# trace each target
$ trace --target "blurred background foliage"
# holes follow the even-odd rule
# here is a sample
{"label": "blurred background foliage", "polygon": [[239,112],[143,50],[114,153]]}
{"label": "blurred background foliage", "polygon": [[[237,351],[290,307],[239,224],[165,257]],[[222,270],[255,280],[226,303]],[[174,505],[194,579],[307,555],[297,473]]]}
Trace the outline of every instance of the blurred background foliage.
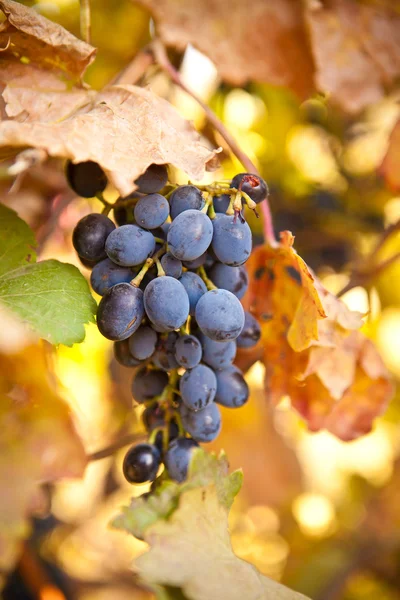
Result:
{"label": "blurred background foliage", "polygon": [[[354,442],[344,443],[325,432],[311,434],[284,400],[273,413],[266,403],[263,390],[263,365],[257,362],[246,375],[252,391],[251,401],[239,411],[224,410],[222,434],[212,446],[226,449],[232,468],[244,468],[244,486],[231,515],[232,542],[237,555],[255,564],[262,572],[318,600],[394,600],[400,597],[400,406],[398,392],[385,415],[377,420],[373,432]],[[183,55],[176,53],[171,56],[188,86],[206,100],[258,167],[271,188],[270,200],[276,232],[288,229],[296,236],[295,247],[331,292],[338,292],[348,281],[354,263],[368,255],[384,228],[400,219],[400,197],[388,188],[378,171],[387,147],[389,135],[399,115],[399,95],[395,93],[372,105],[355,118],[347,116],[320,95],[301,102],[290,90],[257,83],[236,89],[221,82],[211,61],[190,46]],[[99,600],[144,600],[152,596],[138,587],[129,569],[134,557],[143,550],[144,543],[108,528],[110,519],[132,495],[144,493],[146,486],[132,488],[123,479],[121,468],[124,449],[113,456],[90,464],[83,479],[59,483],[48,489],[51,505],[33,521],[33,535],[25,545],[20,562],[4,587],[4,600],[20,598]],[[88,452],[94,452],[112,443],[119,436],[141,430],[139,408],[132,412],[129,386],[131,374],[112,361],[112,345],[90,324],[85,342],[71,348],[63,347],[53,350],[52,359],[62,395],[67,399]],[[58,194],[66,190],[60,163],[55,160],[26,176],[20,190],[5,198],[37,232],[43,258],[52,257],[78,264],[71,242],[71,231],[80,217],[99,208],[97,201],[77,200],[64,206]],[[129,1],[92,0],[92,44],[98,48],[97,58],[87,71],[86,82],[99,89],[111,80],[150,38],[153,26],[148,13]],[[365,314],[364,331],[375,341],[395,380],[400,377],[400,262],[396,262],[365,287],[355,287],[343,297],[348,306]],[[220,170],[205,179],[229,178],[242,169],[206,121],[200,108],[159,73],[151,70],[144,82],[175,105],[210,141],[223,147]],[[24,3],[79,36],[79,1],[73,0]],[[381,252],[382,259],[400,251],[400,232],[389,239]],[[250,217],[256,243],[262,243],[261,220]],[[183,183],[186,176],[175,171],[170,179]],[[48,223],[54,211],[61,216],[56,225]]]}

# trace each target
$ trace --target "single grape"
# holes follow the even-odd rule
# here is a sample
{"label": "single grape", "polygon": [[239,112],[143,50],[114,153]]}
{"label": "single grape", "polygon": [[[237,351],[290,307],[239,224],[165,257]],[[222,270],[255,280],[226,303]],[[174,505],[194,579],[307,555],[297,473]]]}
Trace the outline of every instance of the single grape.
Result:
{"label": "single grape", "polygon": [[236,353],[236,341],[231,341],[223,342],[215,341],[200,332],[199,336],[203,349],[203,362],[214,369],[222,369],[231,365],[235,359]]}
{"label": "single grape", "polygon": [[165,222],[169,215],[169,204],[165,197],[159,194],[154,193],[141,198],[136,205],[134,211],[134,216],[137,224],[143,228],[152,230],[162,226],[163,223]]}
{"label": "single grape", "polygon": [[130,351],[129,346],[129,340],[125,339],[120,341],[114,342],[113,348],[114,356],[118,363],[126,367],[132,367],[139,366],[142,362],[133,357]]}
{"label": "single grape", "polygon": [[221,289],[209,291],[200,298],[196,307],[195,316],[198,326],[204,334],[213,340],[218,341],[226,341],[236,339],[240,334],[244,325],[244,313],[243,308],[238,299],[231,292]]}
{"label": "single grape", "polygon": [[179,281],[185,289],[189,299],[190,309],[189,308],[190,315],[194,316],[197,303],[201,297],[207,292],[207,288],[200,276],[195,273],[191,272],[184,272],[180,278]]}
{"label": "single grape", "polygon": [[200,210],[204,203],[203,197],[199,189],[192,185],[179,186],[171,195],[170,200],[170,207],[171,218],[174,219],[181,213],[190,209]]}
{"label": "single grape", "polygon": [[246,269],[243,265],[235,267],[230,266],[217,262],[211,269],[209,273],[210,278],[215,285],[219,288],[225,289],[233,293],[238,299],[242,298],[247,290],[249,282],[248,275]]}
{"label": "single grape", "polygon": [[265,199],[268,195],[268,187],[266,183],[262,178],[257,175],[246,173],[240,173],[233,178],[229,187],[239,189],[241,181],[242,183],[241,191],[245,192],[252,200],[258,204]]}
{"label": "single grape", "polygon": [[216,372],[217,384],[217,392],[215,398],[215,402],[227,407],[232,408],[241,407],[247,402],[249,395],[249,388],[240,370],[233,365]]}
{"label": "single grape", "polygon": [[218,435],[221,429],[221,415],[218,406],[213,402],[201,410],[196,412],[188,408],[185,404],[181,404],[179,411],[184,429],[197,441],[201,443],[213,441]]}
{"label": "single grape", "polygon": [[171,478],[180,483],[186,479],[191,458],[194,450],[199,447],[198,443],[192,439],[184,437],[177,437],[169,446],[164,458],[165,465],[169,475]]}
{"label": "single grape", "polygon": [[185,261],[184,260],[183,265],[188,269],[194,270],[205,264],[207,257],[207,252],[204,252],[202,255],[195,259],[190,261]]}
{"label": "single grape", "polygon": [[153,356],[152,361],[157,368],[167,371],[173,370],[179,366],[177,361],[175,357],[175,345],[177,340],[179,336],[175,331],[171,331],[167,336],[160,338],[157,347],[155,354]]}
{"label": "single grape", "polygon": [[183,335],[178,338],[175,345],[175,357],[179,365],[187,369],[192,369],[198,365],[202,358],[202,347],[199,339],[192,335]]}
{"label": "single grape", "polygon": [[205,258],[204,265],[205,269],[211,269],[211,267],[215,264],[216,260],[216,256],[215,258],[213,251],[212,253],[212,248],[209,248]]}
{"label": "single grape", "polygon": [[121,283],[113,286],[103,296],[99,304],[97,314],[97,324],[102,335],[108,339],[115,341],[126,339],[136,331],[139,327],[144,315],[143,292],[139,289],[127,283]]}
{"label": "single grape", "polygon": [[161,394],[168,383],[168,376],[166,372],[152,369],[153,370],[149,370],[145,367],[135,373],[132,383],[132,394],[135,401],[141,403],[148,401]]}
{"label": "single grape", "polygon": [[234,266],[238,266],[244,263],[249,258],[252,248],[252,237],[251,230],[247,222],[241,222],[239,218],[235,220],[235,217],[221,214],[219,217],[213,220],[214,233],[212,243],[212,248],[219,261],[227,265]]}
{"label": "single grape", "polygon": [[142,175],[139,176],[135,181],[135,183],[138,187],[138,191],[146,194],[150,194],[158,192],[165,186],[168,180],[168,173],[166,165],[151,164]]}
{"label": "single grape", "polygon": [[230,202],[230,197],[227,193],[223,195],[214,197],[213,199],[213,203],[214,209],[216,213],[225,213],[228,209]]}
{"label": "single grape", "polygon": [[123,472],[125,477],[128,482],[137,484],[152,481],[156,478],[161,460],[160,452],[154,445],[143,443],[135,446],[130,449],[125,456],[123,464]]}
{"label": "single grape", "polygon": [[161,264],[164,270],[166,275],[178,279],[182,276],[182,262],[176,258],[168,252],[162,256],[161,260]]}
{"label": "single grape", "polygon": [[192,261],[202,255],[210,245],[213,235],[213,226],[211,221],[207,215],[196,210],[186,210],[178,215],[173,221],[170,226],[167,237],[169,252],[173,254],[178,259],[186,261]]}
{"label": "single grape", "polygon": [[193,411],[201,411],[213,401],[216,393],[216,377],[213,371],[205,365],[199,364],[199,365],[185,372],[180,381],[179,389],[180,389],[182,400],[186,407]]}
{"label": "single grape", "polygon": [[170,330],[178,329],[186,322],[189,312],[189,298],[183,285],[177,279],[167,276],[163,276],[155,279],[148,284],[144,293],[144,304],[147,315],[154,324]]}
{"label": "single grape", "polygon": [[106,258],[105,244],[108,236],[115,228],[114,224],[106,215],[92,213],[80,219],[73,232],[72,239],[73,245],[78,255],[84,259],[97,262],[102,259]]}
{"label": "single grape", "polygon": [[107,178],[103,170],[96,162],[90,161],[75,163],[68,161],[66,165],[66,176],[69,185],[75,193],[82,197],[89,198],[96,196],[99,193],[103,192],[107,185]]}
{"label": "single grape", "polygon": [[138,360],[146,360],[152,356],[156,347],[158,337],[156,332],[150,327],[142,324],[138,329],[129,339],[129,346],[131,354]]}
{"label": "single grape", "polygon": [[109,258],[115,263],[121,266],[134,266],[142,264],[155,250],[155,242],[153,234],[135,225],[124,225],[114,230],[108,237],[105,246],[106,252]]}
{"label": "single grape", "polygon": [[249,312],[245,311],[245,319],[244,326],[241,333],[237,339],[237,343],[238,347],[249,348],[255,346],[259,340],[261,336],[261,330],[260,326],[258,322]]}
{"label": "single grape", "polygon": [[96,293],[102,296],[113,286],[120,283],[128,283],[133,279],[134,275],[133,271],[127,267],[120,267],[107,258],[96,264],[93,269],[90,278],[91,286]]}

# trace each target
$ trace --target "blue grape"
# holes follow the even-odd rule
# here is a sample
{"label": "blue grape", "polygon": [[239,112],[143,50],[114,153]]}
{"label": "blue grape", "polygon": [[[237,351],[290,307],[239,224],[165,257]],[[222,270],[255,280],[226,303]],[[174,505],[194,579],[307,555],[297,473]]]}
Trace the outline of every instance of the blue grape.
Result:
{"label": "blue grape", "polygon": [[104,191],[107,185],[107,178],[102,168],[95,161],[87,161],[79,163],[73,163],[72,161],[68,161],[66,167],[66,176],[70,186],[80,197],[91,198]]}
{"label": "blue grape", "polygon": [[152,356],[156,347],[158,337],[156,332],[150,327],[142,324],[138,329],[129,339],[129,346],[131,354],[138,360],[146,360]]}
{"label": "blue grape", "polygon": [[186,479],[191,458],[194,450],[199,447],[199,444],[193,439],[182,437],[177,437],[169,446],[164,458],[165,465],[169,475],[171,478],[180,483]]}
{"label": "blue grape", "polygon": [[168,252],[162,256],[161,260],[161,264],[164,270],[166,275],[178,279],[182,276],[182,262],[171,254]]}
{"label": "blue grape", "polygon": [[135,446],[130,449],[125,456],[123,464],[123,472],[125,477],[128,482],[137,484],[152,481],[156,478],[161,461],[161,456],[159,451],[155,445],[144,443]]}
{"label": "blue grape", "polygon": [[216,263],[211,269],[209,273],[210,278],[215,285],[219,288],[225,289],[233,293],[238,299],[242,298],[247,290],[249,281],[247,272],[245,267],[243,266],[232,267],[221,263]]}
{"label": "blue grape", "polygon": [[196,210],[186,210],[177,216],[170,225],[167,238],[169,251],[177,258],[184,261],[192,261],[202,255],[210,245],[213,235],[213,226],[211,221],[207,215]]}
{"label": "blue grape", "polygon": [[131,224],[135,222],[134,215],[134,206],[124,206],[123,203],[126,200],[136,199],[140,199],[143,195],[137,192],[133,192],[126,197],[121,199],[121,202],[117,201],[113,206],[113,214],[115,222],[120,226],[131,223]]}
{"label": "blue grape", "polygon": [[139,327],[144,315],[143,292],[139,289],[127,283],[120,283],[110,288],[102,298],[99,304],[97,314],[97,324],[102,335],[108,339],[115,341],[126,339],[136,331]]}
{"label": "blue grape", "polygon": [[234,266],[238,266],[244,263],[249,258],[252,248],[252,237],[251,230],[247,222],[241,222],[240,219],[236,219],[232,216],[222,214],[213,220],[214,232],[212,243],[212,248],[219,261],[227,265]]}
{"label": "blue grape", "polygon": [[214,369],[222,369],[231,365],[235,359],[236,353],[236,342],[232,341],[222,342],[213,340],[200,332],[199,336],[203,349],[203,362]]}
{"label": "blue grape", "polygon": [[133,271],[127,267],[120,267],[107,258],[96,264],[93,268],[90,279],[91,285],[94,291],[98,294],[102,296],[113,286],[120,283],[128,283],[133,279],[134,275]]}
{"label": "blue grape", "polygon": [[195,316],[198,326],[204,334],[213,340],[218,341],[226,341],[236,339],[240,334],[244,325],[244,310],[238,299],[231,292],[221,289],[209,291],[200,298],[197,304],[195,312]]}
{"label": "blue grape", "polygon": [[167,371],[173,370],[179,366],[176,360],[175,355],[175,345],[178,338],[178,333],[171,331],[167,336],[160,338],[156,351],[153,356],[152,360],[155,366],[160,369]]}
{"label": "blue grape", "polygon": [[213,203],[215,212],[220,213],[226,213],[230,203],[230,196],[226,194],[223,195],[214,197],[213,199]]}
{"label": "blue grape", "polygon": [[105,215],[95,213],[91,213],[80,219],[74,229],[72,237],[73,246],[80,257],[87,260],[97,262],[102,259],[106,258],[105,244],[108,237],[115,229],[114,223]]}
{"label": "blue grape", "polygon": [[151,400],[161,394],[168,383],[169,378],[166,372],[158,370],[149,370],[145,367],[137,371],[134,376],[132,383],[132,394],[135,401],[141,403]]}
{"label": "blue grape", "polygon": [[247,402],[249,395],[249,388],[240,370],[233,365],[216,372],[217,384],[217,392],[215,398],[215,402],[227,407],[232,408],[241,407]]}
{"label": "blue grape", "polygon": [[180,381],[179,389],[181,393],[182,401],[189,410],[196,411],[200,411],[210,404],[214,399],[216,391],[216,377],[213,371],[205,365],[201,364],[185,372]]}
{"label": "blue grape", "polygon": [[162,226],[168,217],[169,215],[169,204],[165,197],[159,194],[154,193],[141,198],[136,205],[134,211],[134,216],[137,224],[146,229],[155,229]]}
{"label": "blue grape", "polygon": [[259,340],[261,336],[261,330],[260,326],[258,322],[249,312],[245,311],[245,321],[244,326],[240,335],[237,339],[237,346],[244,348],[249,348],[255,346]]}
{"label": "blue grape", "polygon": [[183,335],[176,341],[175,348],[175,357],[179,365],[187,369],[192,369],[198,365],[202,358],[202,346],[198,338],[193,335]]}
{"label": "blue grape", "polygon": [[119,341],[115,341],[113,346],[114,356],[118,363],[126,367],[132,367],[139,366],[142,362],[133,357],[130,351],[129,346],[129,339]]}
{"label": "blue grape", "polygon": [[135,183],[138,187],[138,191],[146,194],[150,194],[158,192],[165,186],[168,180],[168,172],[166,166],[153,163],[146,170],[146,171],[135,180]]}
{"label": "blue grape", "polygon": [[192,185],[179,186],[171,195],[170,200],[170,207],[171,218],[174,219],[181,213],[190,209],[200,210],[204,203],[203,197],[199,189]]}
{"label": "blue grape", "polygon": [[169,229],[171,223],[167,222],[165,222],[162,226],[152,231],[153,235],[162,239],[166,241]]}
{"label": "blue grape", "polygon": [[105,247],[108,257],[115,263],[122,266],[134,266],[142,264],[155,250],[155,242],[153,234],[135,225],[128,224],[115,229],[108,237],[106,241]]}
{"label": "blue grape", "polygon": [[195,412],[189,409],[185,404],[181,404],[179,411],[184,429],[197,441],[202,443],[212,441],[219,435],[221,428],[221,416],[219,408],[213,401],[202,410]]}
{"label": "blue grape", "polygon": [[190,307],[189,311],[190,315],[194,316],[197,303],[201,297],[207,292],[207,288],[205,284],[201,278],[195,273],[191,272],[186,272],[182,274],[179,280],[185,289],[187,293],[189,299]]}
{"label": "blue grape", "polygon": [[245,179],[242,184],[241,190],[247,194],[252,200],[258,204],[266,198],[268,194],[268,187],[266,183],[262,178],[257,175],[246,173],[240,173],[233,178],[229,187],[239,189],[241,183],[244,177]]}
{"label": "blue grape", "polygon": [[189,298],[183,285],[177,279],[167,276],[163,276],[155,279],[148,284],[144,293],[144,304],[147,315],[154,325],[171,330],[180,328],[185,322],[189,314]]}
{"label": "blue grape", "polygon": [[207,252],[204,252],[202,255],[195,259],[190,261],[185,261],[184,260],[183,265],[188,269],[194,270],[201,266],[205,264],[207,256]]}

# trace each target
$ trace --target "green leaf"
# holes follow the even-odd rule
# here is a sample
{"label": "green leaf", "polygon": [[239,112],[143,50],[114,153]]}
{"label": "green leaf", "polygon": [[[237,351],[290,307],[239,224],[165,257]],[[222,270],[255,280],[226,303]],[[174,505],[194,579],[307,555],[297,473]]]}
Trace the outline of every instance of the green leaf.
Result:
{"label": "green leaf", "polygon": [[91,294],[86,280],[75,266],[54,260],[49,260],[36,263],[36,255],[34,248],[36,244],[33,233],[25,222],[12,210],[0,204],[0,302],[19,316],[43,338],[54,344],[62,343],[68,345],[82,341],[85,336],[84,324],[93,320],[96,304]]}
{"label": "green leaf", "polygon": [[187,481],[181,484],[165,481],[151,494],[143,498],[133,499],[131,504],[114,522],[114,526],[140,535],[150,545],[150,549],[135,560],[135,569],[143,582],[153,590],[159,600],[185,599],[190,600],[219,600],[223,598],[236,600],[307,600],[303,596],[265,577],[250,564],[238,558],[232,550],[228,528],[228,511],[242,484],[242,473],[238,471],[228,475],[228,464],[224,453],[218,457],[199,449],[193,455]]}

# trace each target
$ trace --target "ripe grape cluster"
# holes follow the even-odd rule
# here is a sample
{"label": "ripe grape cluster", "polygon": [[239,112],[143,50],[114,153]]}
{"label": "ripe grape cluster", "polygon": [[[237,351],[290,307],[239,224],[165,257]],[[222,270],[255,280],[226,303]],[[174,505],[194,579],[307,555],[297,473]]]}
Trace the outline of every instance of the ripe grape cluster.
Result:
{"label": "ripe grape cluster", "polygon": [[[149,436],[148,442],[134,446],[126,454],[123,467],[125,476],[130,483],[154,481],[162,461],[170,478],[180,482],[186,478],[191,453],[199,444],[215,440],[221,429],[220,405],[234,409],[247,403],[249,390],[241,372],[233,363],[238,347],[252,347],[260,339],[260,327],[252,315],[244,311],[240,302],[249,284],[244,264],[252,251],[252,233],[243,216],[243,203],[252,209],[268,195],[265,182],[257,176],[244,173],[237,175],[229,184],[209,186],[202,190],[193,185],[167,186],[167,169],[163,166],[153,165],[136,181],[137,191],[113,205],[114,222],[105,214],[89,214],[79,221],[73,233],[73,244],[83,263],[92,268],[91,283],[93,290],[102,297],[98,307],[97,324],[101,333],[114,343],[114,356],[121,365],[136,368],[132,384],[133,399],[145,406],[142,419]],[[99,167],[90,163],[68,166],[67,174],[71,187],[82,196],[100,194],[106,186]]]}

